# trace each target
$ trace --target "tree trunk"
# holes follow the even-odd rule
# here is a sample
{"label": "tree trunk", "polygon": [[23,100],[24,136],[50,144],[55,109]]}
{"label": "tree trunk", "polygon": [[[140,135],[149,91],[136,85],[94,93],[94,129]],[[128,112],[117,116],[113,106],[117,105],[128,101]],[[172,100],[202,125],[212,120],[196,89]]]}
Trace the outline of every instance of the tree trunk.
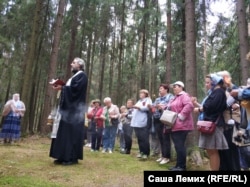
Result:
{"label": "tree trunk", "polygon": [[[116,104],[120,105],[122,104],[120,100],[119,101],[119,97],[122,97],[120,96],[122,95],[118,94],[121,89],[120,90],[120,85],[122,85],[122,81],[121,79],[122,73],[121,69],[122,71],[122,65],[123,57],[122,59],[123,51],[123,47],[124,29],[125,13],[125,0],[123,0],[122,3],[122,9],[121,26],[120,36],[119,47],[119,51],[118,68],[118,78],[116,88],[117,91],[115,92],[117,93],[116,96]],[[123,95],[122,92],[121,94]]]}
{"label": "tree trunk", "polygon": [[[158,86],[160,85],[157,85],[157,81],[158,67],[158,59],[159,61],[158,55],[159,41],[158,43],[159,37],[159,31],[160,30],[156,29],[155,36],[155,49],[154,54],[155,52],[155,58],[153,62],[151,59],[151,64],[153,65],[151,69],[153,70],[151,74],[152,74],[152,79],[151,83],[152,85],[151,84],[152,90],[150,92],[154,94],[158,93]],[[156,12],[155,24],[155,28],[158,28],[159,26],[159,17],[158,17],[160,13],[159,8],[158,0],[156,0],[156,10],[157,14]],[[150,58],[153,59],[153,58],[154,57]],[[157,98],[157,95],[156,96]]]}
{"label": "tree trunk", "polygon": [[[49,81],[53,78],[57,78],[55,77],[57,62],[58,54],[60,41],[61,33],[61,27],[63,19],[65,7],[66,4],[65,0],[60,0],[59,3],[57,16],[55,24],[55,29],[54,38],[52,46],[52,51],[51,53],[49,66],[48,73],[48,81]],[[47,122],[48,115],[49,115],[53,106],[53,104],[51,101],[51,100],[55,95],[55,93],[53,89],[52,91],[51,85],[47,84],[46,87],[46,91],[44,104],[44,108],[42,118],[41,132],[42,134],[46,134],[49,132],[50,128],[48,127],[46,122]]]}
{"label": "tree trunk", "polygon": [[87,53],[86,68],[86,72],[88,76],[88,82],[87,93],[86,100],[88,101],[89,99],[90,89],[92,77],[92,74],[93,64],[91,60],[91,55],[93,43],[92,42],[92,34],[91,32],[88,36],[88,44]]}
{"label": "tree trunk", "polygon": [[186,86],[185,86],[188,93],[192,95],[197,95],[197,78],[196,73],[197,75],[196,68],[196,39],[195,20],[195,1],[193,0],[186,0],[185,3],[186,31],[185,54],[186,64],[185,62],[186,75],[185,73],[186,81]]}
{"label": "tree trunk", "polygon": [[[79,6],[77,2],[78,1],[71,1],[75,3],[72,4],[72,15],[71,30],[71,38],[69,47],[69,51],[67,63],[67,73],[65,78],[66,80],[71,77],[72,74],[71,69],[71,63],[74,58],[77,55],[74,53],[75,49],[76,38],[77,32],[77,28],[79,24],[78,21]],[[80,57],[79,55],[78,57]]]}
{"label": "tree trunk", "polygon": [[147,67],[146,69],[147,52],[147,35],[148,25],[149,15],[148,11],[149,7],[148,2],[149,4],[149,0],[144,0],[144,13],[142,23],[142,50],[141,63],[142,67],[141,72],[141,88],[146,88],[146,75]]}
{"label": "tree trunk", "polygon": [[[203,76],[204,80],[203,78],[204,81],[206,76],[208,74],[207,69],[207,29],[206,24],[207,26],[206,15],[206,4],[205,0],[202,0],[202,6],[201,4],[202,8],[201,6],[203,21],[202,19],[203,23],[203,34],[204,32],[203,37],[203,55],[204,61],[202,69],[203,71]],[[204,83],[204,91],[206,90],[205,85]]]}
{"label": "tree trunk", "polygon": [[[100,79],[99,83],[100,82],[98,91],[99,97],[100,98],[102,98],[103,89],[104,79],[104,74],[106,59],[106,54],[107,42],[107,38],[106,34],[103,37],[103,41],[101,49],[100,59],[101,65]],[[106,31],[104,32],[106,33]]]}
{"label": "tree trunk", "polygon": [[183,5],[181,10],[182,14],[182,31],[181,29],[182,35],[181,37],[182,41],[182,48],[181,53],[182,57],[181,64],[181,68],[180,66],[181,71],[179,71],[179,75],[177,75],[181,78],[179,79],[185,82],[186,68],[185,70],[186,54],[186,49],[185,51],[186,47],[185,43],[186,41],[186,18],[185,11],[186,13],[185,7],[186,9],[185,4],[185,0],[183,0],[184,7]]}
{"label": "tree trunk", "polygon": [[25,103],[26,107],[26,111],[22,123],[22,132],[28,132],[30,124],[32,123],[30,120],[30,113],[32,109],[31,103],[32,99],[31,94],[32,89],[31,88],[36,86],[36,84],[33,80],[33,72],[34,62],[36,62],[36,57],[35,57],[39,33],[41,23],[40,20],[41,15],[44,1],[42,0],[37,0],[36,3],[35,15],[32,28],[32,33],[29,46],[24,72],[24,77],[21,94],[22,101]]}
{"label": "tree trunk", "polygon": [[241,81],[241,85],[245,85],[249,75],[249,63],[246,58],[246,56],[249,50],[248,37],[248,33],[246,15],[246,11],[245,0],[237,0],[236,3],[236,10],[238,26],[240,49],[240,58],[241,76],[242,74]]}
{"label": "tree trunk", "polygon": [[171,82],[171,61],[172,45],[172,29],[171,12],[171,0],[167,0],[167,42],[166,59],[166,83],[170,84]]}
{"label": "tree trunk", "polygon": [[[186,59],[185,66],[186,72],[185,76],[186,78],[185,87],[187,92],[192,96],[196,96],[197,94],[197,81],[196,60],[196,39],[195,18],[195,1],[193,0],[185,0],[185,13],[186,21],[185,19],[186,28],[185,26],[186,31],[185,54],[185,61]],[[197,145],[197,131],[192,131],[187,138],[187,146],[190,147]],[[194,116],[194,123],[196,121]]]}

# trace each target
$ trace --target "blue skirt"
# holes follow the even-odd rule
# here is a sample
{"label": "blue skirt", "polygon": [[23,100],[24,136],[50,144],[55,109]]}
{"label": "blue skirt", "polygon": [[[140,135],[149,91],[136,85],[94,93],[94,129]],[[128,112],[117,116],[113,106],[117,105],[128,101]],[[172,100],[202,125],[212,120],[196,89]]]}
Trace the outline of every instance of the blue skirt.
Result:
{"label": "blue skirt", "polygon": [[19,116],[7,115],[4,120],[2,128],[0,135],[0,138],[15,140],[19,139],[21,134],[21,127],[20,129],[21,117]]}

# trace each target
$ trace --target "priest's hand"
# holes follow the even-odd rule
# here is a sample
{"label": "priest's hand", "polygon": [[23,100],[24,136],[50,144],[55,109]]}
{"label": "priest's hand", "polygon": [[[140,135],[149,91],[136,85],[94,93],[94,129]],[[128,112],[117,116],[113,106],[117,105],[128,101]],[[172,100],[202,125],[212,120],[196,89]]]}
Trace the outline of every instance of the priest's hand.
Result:
{"label": "priest's hand", "polygon": [[62,89],[62,85],[54,85],[51,87],[55,90],[61,90]]}

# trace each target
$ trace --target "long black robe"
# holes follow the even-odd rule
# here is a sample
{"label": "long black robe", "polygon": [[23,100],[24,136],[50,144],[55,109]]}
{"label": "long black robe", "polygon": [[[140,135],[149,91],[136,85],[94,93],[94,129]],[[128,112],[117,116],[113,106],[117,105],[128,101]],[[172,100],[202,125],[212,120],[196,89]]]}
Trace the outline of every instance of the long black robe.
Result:
{"label": "long black robe", "polygon": [[60,104],[60,108],[61,118],[57,134],[57,137],[52,139],[52,141],[49,156],[62,161],[76,161],[83,158],[84,125],[84,116],[86,109],[86,95],[88,78],[84,72],[80,71],[75,74],[71,79],[70,85],[63,86],[61,94]]}

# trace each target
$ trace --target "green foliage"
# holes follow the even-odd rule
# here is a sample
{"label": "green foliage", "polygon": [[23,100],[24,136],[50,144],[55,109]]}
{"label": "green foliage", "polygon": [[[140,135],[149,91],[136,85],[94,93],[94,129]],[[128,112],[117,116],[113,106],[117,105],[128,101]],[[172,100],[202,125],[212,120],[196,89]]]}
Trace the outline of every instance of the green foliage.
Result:
{"label": "green foliage", "polygon": [[[152,88],[165,81],[166,71],[166,37],[171,36],[172,43],[171,66],[171,82],[185,77],[182,71],[185,66],[184,51],[185,47],[184,0],[172,0],[171,8],[172,32],[166,33],[166,3],[158,8],[157,1],[142,0],[138,1],[126,1],[123,7],[123,0],[81,0],[77,1],[71,0],[67,4],[63,21],[58,58],[59,64],[55,76],[64,78],[69,62],[69,48],[72,43],[72,21],[74,13],[79,10],[77,17],[77,30],[73,55],[82,57],[88,66],[93,65],[88,100],[98,97],[97,91],[103,83],[102,95],[118,98],[117,103],[124,103],[128,97],[137,97],[141,82],[141,74],[145,79],[145,87],[152,92],[158,92]],[[0,68],[1,82],[0,103],[3,103],[5,98],[15,92],[20,91],[23,83],[23,74],[27,59],[32,30],[33,19],[35,14],[35,1],[15,1],[1,0],[0,5]],[[207,36],[205,36],[200,1],[196,1],[195,15],[196,19],[196,34],[197,84],[197,98],[203,98],[204,94],[203,65],[205,63],[203,41],[207,39],[207,65],[208,73],[226,69],[232,74],[233,79],[236,84],[240,84],[241,71],[238,66],[240,61],[237,22],[235,15],[230,19],[220,14],[218,18],[219,22],[211,29],[207,29]],[[40,95],[36,106],[37,98],[31,98],[36,117],[34,124],[43,122],[38,120],[43,109],[43,100],[46,94],[44,88],[48,81],[47,77],[50,70],[49,64],[58,5],[55,1],[44,1],[40,21],[39,36],[35,52],[37,67],[36,75],[40,75],[38,91]],[[144,68],[139,62],[140,33],[145,32],[145,56]],[[215,13],[207,7],[214,1],[206,1],[206,15],[211,15]],[[119,55],[121,54],[121,80],[118,80]],[[105,60],[104,77],[101,78],[102,64]],[[160,39],[157,47],[156,44],[156,37]],[[104,45],[105,41],[107,47],[104,54]],[[121,26],[124,15],[123,32]],[[9,82],[11,83],[9,92],[7,87]],[[248,0],[245,5],[250,5]],[[156,47],[158,50],[155,55]],[[3,54],[7,54],[8,58]]]}

